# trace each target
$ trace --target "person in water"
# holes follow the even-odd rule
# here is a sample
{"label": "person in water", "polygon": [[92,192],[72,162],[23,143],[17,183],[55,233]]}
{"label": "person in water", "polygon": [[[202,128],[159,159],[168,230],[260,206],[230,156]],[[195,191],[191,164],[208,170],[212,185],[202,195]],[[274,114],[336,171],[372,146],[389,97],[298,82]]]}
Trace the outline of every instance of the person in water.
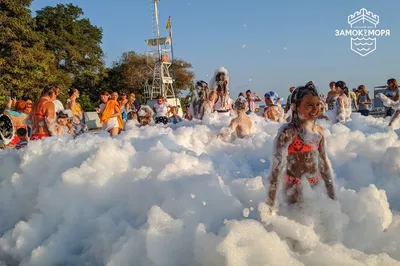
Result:
{"label": "person in water", "polygon": [[279,181],[278,180],[283,173],[284,179],[284,189],[286,193],[289,204],[298,202],[302,197],[302,183],[306,180],[313,186],[319,183],[321,179],[324,181],[328,196],[332,199],[335,199],[332,168],[325,149],[325,137],[323,128],[315,123],[319,115],[320,106],[318,93],[314,85],[306,85],[296,89],[292,97],[292,119],[288,124],[284,124],[280,129],[275,139],[274,144],[273,156],[270,173],[264,183],[269,183],[267,197],[271,213],[274,208]]}
{"label": "person in water", "polygon": [[253,124],[251,120],[246,114],[248,102],[247,102],[246,98],[243,97],[239,97],[235,102],[235,108],[237,112],[238,116],[236,118],[232,119],[228,128],[217,136],[223,138],[221,139],[226,139],[232,132],[236,131],[236,134],[238,138],[243,138],[246,136],[250,135],[250,134],[252,130]]}

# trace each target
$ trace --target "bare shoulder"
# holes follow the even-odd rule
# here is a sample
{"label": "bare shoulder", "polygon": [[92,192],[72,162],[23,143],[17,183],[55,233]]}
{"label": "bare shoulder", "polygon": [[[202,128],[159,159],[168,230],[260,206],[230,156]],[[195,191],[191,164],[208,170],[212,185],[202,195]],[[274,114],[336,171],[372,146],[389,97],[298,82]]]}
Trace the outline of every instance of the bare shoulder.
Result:
{"label": "bare shoulder", "polygon": [[315,128],[318,133],[323,137],[325,137],[325,133],[323,127],[321,125],[317,124],[315,124]]}
{"label": "bare shoulder", "polygon": [[288,142],[292,140],[294,135],[294,131],[293,127],[289,126],[289,124],[287,123],[281,126],[278,132],[277,137],[278,140],[284,142]]}
{"label": "bare shoulder", "polygon": [[55,106],[55,105],[53,101],[48,101],[43,104],[43,105],[48,108],[56,107]]}

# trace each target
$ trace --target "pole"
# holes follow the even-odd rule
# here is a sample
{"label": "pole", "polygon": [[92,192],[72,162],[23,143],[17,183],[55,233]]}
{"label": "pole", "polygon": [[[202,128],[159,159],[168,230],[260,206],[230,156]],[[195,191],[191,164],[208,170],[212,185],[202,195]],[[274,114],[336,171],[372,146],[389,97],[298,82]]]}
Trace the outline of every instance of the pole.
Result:
{"label": "pole", "polygon": [[[171,41],[171,63],[172,71],[173,87],[175,91],[176,80],[175,82],[175,80],[176,74],[175,76],[174,60],[173,45],[172,28],[172,22],[171,22],[169,30],[169,34]],[[177,93],[174,92],[175,96],[175,105],[177,105],[178,101],[177,102],[178,97]],[[182,106],[181,107],[182,109]]]}

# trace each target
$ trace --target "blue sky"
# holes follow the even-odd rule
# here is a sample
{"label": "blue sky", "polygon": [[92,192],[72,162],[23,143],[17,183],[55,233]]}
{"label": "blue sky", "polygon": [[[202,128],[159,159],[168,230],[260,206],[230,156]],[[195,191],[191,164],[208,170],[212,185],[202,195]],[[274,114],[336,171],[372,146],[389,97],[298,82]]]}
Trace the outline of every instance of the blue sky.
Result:
{"label": "blue sky", "polygon": [[[371,92],[376,85],[384,85],[387,79],[392,77],[400,79],[400,54],[398,50],[400,42],[400,26],[399,19],[400,1],[396,0],[339,0],[333,1],[311,0],[218,0],[161,0],[159,4],[160,12],[161,34],[167,36],[168,32],[164,29],[168,16],[172,16],[174,56],[184,59],[192,64],[196,79],[209,81],[215,69],[221,66],[228,68],[231,83],[230,88],[234,98],[241,91],[250,89],[262,95],[268,91],[273,90],[283,97],[288,96],[288,87],[301,85],[312,79],[321,92],[327,93],[329,81],[344,80],[350,89],[364,83]],[[119,58],[122,53],[133,50],[142,53],[148,51],[144,40],[152,37],[152,27],[151,0],[34,0],[30,8],[35,16],[35,11],[49,5],[54,6],[58,3],[72,3],[82,8],[93,24],[103,29],[103,41],[102,46],[106,56],[105,60],[108,65]],[[335,37],[335,29],[348,29],[347,16],[364,7],[380,17],[379,29],[391,29],[391,37],[378,37],[376,51],[363,57],[350,50],[350,37]]]}

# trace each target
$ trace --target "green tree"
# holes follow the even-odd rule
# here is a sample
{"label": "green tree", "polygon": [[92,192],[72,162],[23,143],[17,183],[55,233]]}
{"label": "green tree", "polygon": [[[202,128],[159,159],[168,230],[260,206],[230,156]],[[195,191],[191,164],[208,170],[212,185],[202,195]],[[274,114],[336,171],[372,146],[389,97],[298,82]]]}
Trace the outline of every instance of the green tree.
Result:
{"label": "green tree", "polygon": [[51,51],[55,57],[55,65],[58,70],[62,72],[71,79],[72,85],[90,96],[104,76],[104,62],[103,60],[104,54],[101,48],[102,33],[102,29],[92,25],[89,19],[81,17],[85,14],[82,9],[71,4],[64,5],[59,3],[57,6],[53,7],[48,6],[37,12],[37,16],[35,18],[37,31],[45,41],[47,50]]}
{"label": "green tree", "polygon": [[[143,54],[139,54],[133,51],[122,53],[121,59],[113,63],[113,67],[109,70],[108,77],[103,84],[105,89],[120,91],[130,91],[135,90],[138,94],[142,94],[147,81],[150,85],[153,77],[153,67],[147,63],[147,57]],[[191,64],[181,59],[176,59],[170,69],[170,75],[175,74],[175,81],[174,86],[176,93],[182,90],[186,90],[193,82],[194,74],[188,69],[193,68]]]}
{"label": "green tree", "polygon": [[25,94],[29,94],[35,98],[45,85],[54,82],[59,79],[60,74],[55,68],[53,64],[54,60],[54,55],[45,49],[44,42],[35,30],[35,21],[32,19],[29,7],[31,0],[0,0],[0,93],[7,94],[13,89],[19,97]]}

